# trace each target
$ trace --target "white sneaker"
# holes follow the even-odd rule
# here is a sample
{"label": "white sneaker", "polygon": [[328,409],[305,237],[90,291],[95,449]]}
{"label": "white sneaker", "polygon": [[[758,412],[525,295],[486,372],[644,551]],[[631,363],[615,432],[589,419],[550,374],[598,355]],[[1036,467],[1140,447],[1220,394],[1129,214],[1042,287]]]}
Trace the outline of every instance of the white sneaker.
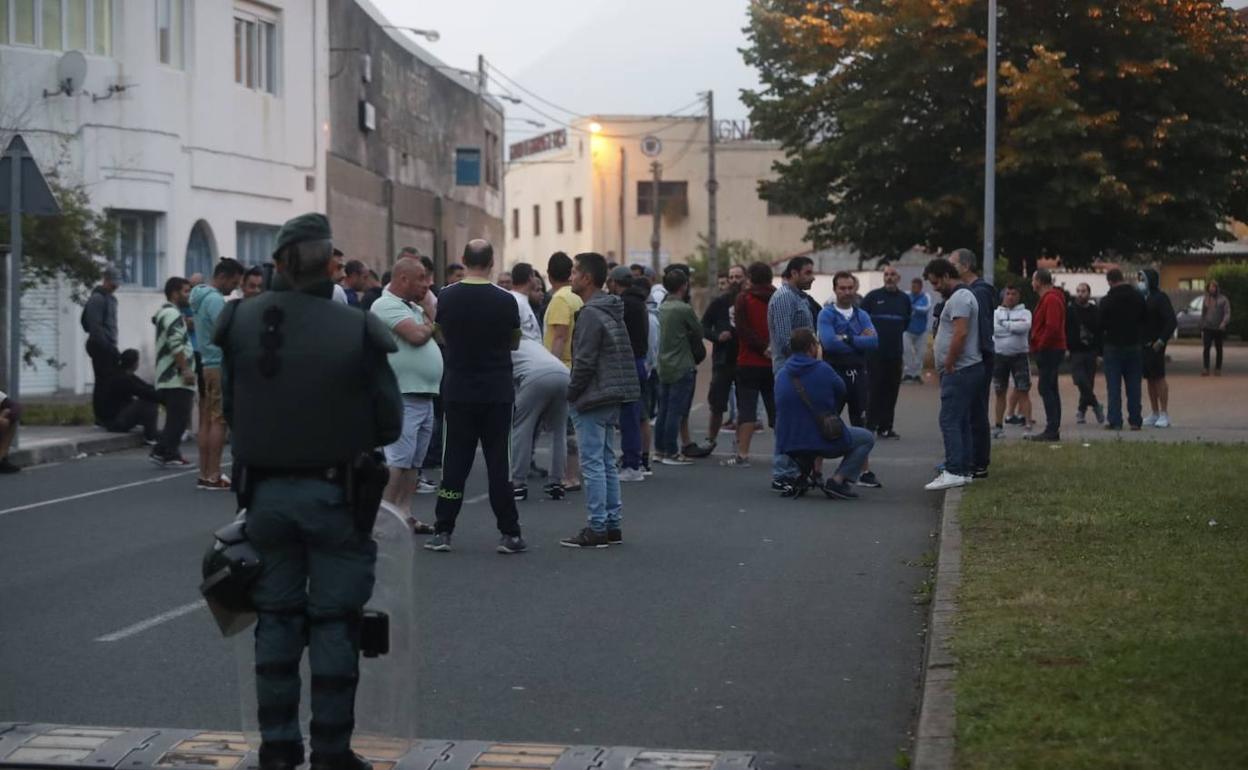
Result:
{"label": "white sneaker", "polygon": [[623,468],[618,473],[618,478],[620,482],[640,482],[645,480],[645,474],[639,469]]}
{"label": "white sneaker", "polygon": [[952,474],[946,471],[942,471],[940,475],[926,485],[925,489],[929,491],[938,491],[952,488],[965,486],[971,483],[971,477]]}
{"label": "white sneaker", "polygon": [[663,457],[659,462],[664,465],[673,466],[688,466],[694,463],[682,454],[678,454],[676,455]]}
{"label": "white sneaker", "polygon": [[1172,426],[1167,413],[1163,412],[1156,416],[1153,426],[1157,428],[1167,428]]}
{"label": "white sneaker", "polygon": [[1156,425],[1159,419],[1159,415],[1155,413],[1151,414],[1143,420],[1143,426],[1148,427],[1152,427]]}
{"label": "white sneaker", "polygon": [[422,477],[417,484],[415,491],[416,494],[430,494],[436,492],[438,488],[438,484]]}

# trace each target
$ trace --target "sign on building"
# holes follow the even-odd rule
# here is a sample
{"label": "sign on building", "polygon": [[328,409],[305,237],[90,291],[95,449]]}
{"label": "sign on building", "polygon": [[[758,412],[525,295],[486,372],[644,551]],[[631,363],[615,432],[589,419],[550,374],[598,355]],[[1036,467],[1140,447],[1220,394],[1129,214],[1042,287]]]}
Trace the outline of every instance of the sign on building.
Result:
{"label": "sign on building", "polygon": [[514,160],[555,149],[559,149],[567,146],[567,132],[565,128],[529,138],[523,141],[511,144],[509,148],[510,159]]}

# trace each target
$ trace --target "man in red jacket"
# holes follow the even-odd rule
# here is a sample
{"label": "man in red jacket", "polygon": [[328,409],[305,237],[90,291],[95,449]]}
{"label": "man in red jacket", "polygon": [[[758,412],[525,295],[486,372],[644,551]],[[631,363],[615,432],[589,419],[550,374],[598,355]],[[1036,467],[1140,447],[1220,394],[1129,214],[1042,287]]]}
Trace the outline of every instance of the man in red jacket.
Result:
{"label": "man in red jacket", "polygon": [[770,336],[768,321],[768,306],[773,291],[771,267],[763,262],[756,262],[747,268],[748,285],[738,293],[733,310],[733,321],[738,342],[735,380],[738,410],[736,435],[737,441],[736,453],[722,465],[736,467],[749,467],[749,453],[757,418],[757,403],[761,395],[770,425],[775,426],[774,378],[769,350]]}
{"label": "man in red jacket", "polygon": [[1030,349],[1036,359],[1039,373],[1038,388],[1045,409],[1046,427],[1042,433],[1029,436],[1029,440],[1049,442],[1060,441],[1061,405],[1058,382],[1058,371],[1066,353],[1066,304],[1063,292],[1053,286],[1051,272],[1041,267],[1033,273],[1032,286],[1040,298],[1033,316],[1030,343]]}

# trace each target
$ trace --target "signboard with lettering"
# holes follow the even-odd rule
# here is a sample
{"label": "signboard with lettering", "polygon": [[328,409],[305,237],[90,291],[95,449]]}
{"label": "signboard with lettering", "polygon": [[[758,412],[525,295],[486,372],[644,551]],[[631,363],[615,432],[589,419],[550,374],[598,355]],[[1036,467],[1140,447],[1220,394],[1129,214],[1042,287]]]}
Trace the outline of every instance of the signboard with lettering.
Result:
{"label": "signboard with lettering", "polygon": [[529,138],[523,141],[511,144],[509,148],[509,156],[511,161],[550,150],[564,148],[567,144],[567,132],[565,128]]}
{"label": "signboard with lettering", "polygon": [[725,120],[716,120],[716,139],[721,142],[744,141],[753,141],[752,126],[749,120]]}

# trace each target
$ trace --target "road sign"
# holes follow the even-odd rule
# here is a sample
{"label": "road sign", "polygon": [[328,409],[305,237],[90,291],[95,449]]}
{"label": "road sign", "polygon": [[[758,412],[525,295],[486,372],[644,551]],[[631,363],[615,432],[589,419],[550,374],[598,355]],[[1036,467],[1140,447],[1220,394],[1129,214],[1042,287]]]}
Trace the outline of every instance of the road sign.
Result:
{"label": "road sign", "polygon": [[8,210],[10,229],[8,284],[8,397],[18,403],[20,386],[21,344],[20,321],[21,269],[23,258],[22,229],[22,215],[47,216],[60,215],[60,208],[21,135],[15,135],[0,158],[0,211]]}

